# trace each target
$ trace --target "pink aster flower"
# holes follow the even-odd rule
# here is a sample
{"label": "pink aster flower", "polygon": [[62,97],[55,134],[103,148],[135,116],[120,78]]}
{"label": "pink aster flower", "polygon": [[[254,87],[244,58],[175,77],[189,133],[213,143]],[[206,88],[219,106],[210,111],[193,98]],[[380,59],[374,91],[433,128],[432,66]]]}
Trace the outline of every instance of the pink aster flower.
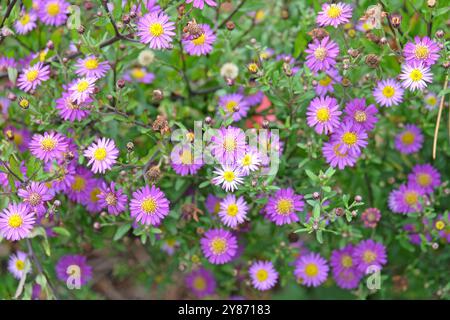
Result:
{"label": "pink aster flower", "polygon": [[333,132],[335,128],[339,127],[340,121],[339,116],[343,113],[339,110],[339,106],[336,99],[326,96],[323,97],[317,97],[312,100],[309,105],[307,111],[307,122],[308,126],[313,127],[318,134],[322,134],[323,133],[328,134]]}
{"label": "pink aster flower", "polygon": [[243,175],[249,175],[251,171],[252,172],[258,170],[261,164],[261,157],[259,152],[257,151],[256,147],[247,147],[247,149],[245,153],[238,159],[237,163]]}
{"label": "pink aster flower", "polygon": [[354,249],[353,253],[353,257],[356,266],[359,271],[366,273],[369,267],[374,266],[380,268],[387,263],[386,250],[385,246],[382,244],[369,239],[360,242]]}
{"label": "pink aster flower", "polygon": [[198,56],[205,55],[211,52],[213,48],[212,44],[216,41],[216,36],[209,26],[210,25],[204,24],[200,24],[197,26],[203,30],[202,35],[195,37],[190,35],[182,40],[183,46],[187,53],[190,55]]}
{"label": "pink aster flower", "polygon": [[256,261],[251,264],[248,272],[250,276],[251,282],[254,288],[258,290],[263,291],[268,290],[274,287],[277,283],[279,274],[275,269],[272,262],[268,261]]}
{"label": "pink aster flower", "polygon": [[3,238],[8,240],[15,241],[20,240],[27,237],[30,233],[34,225],[36,220],[34,212],[30,211],[29,207],[23,203],[16,204],[11,202],[0,214],[0,232]]}
{"label": "pink aster flower", "polygon": [[227,128],[223,127],[219,129],[216,136],[212,137],[212,153],[219,162],[223,164],[233,164],[244,154],[246,149],[245,134],[242,129],[231,126]]}
{"label": "pink aster flower", "polygon": [[100,138],[102,139],[97,139],[97,141],[91,144],[84,153],[84,156],[89,159],[88,166],[93,165],[91,170],[95,173],[105,173],[106,170],[111,170],[112,166],[117,162],[119,151],[116,147],[114,140],[109,139],[105,138]]}
{"label": "pink aster flower", "polygon": [[425,104],[425,108],[428,110],[434,110],[438,105],[438,97],[435,93],[431,92],[429,92],[424,98]]}
{"label": "pink aster flower", "polygon": [[[17,63],[14,58],[2,56],[0,56],[0,71],[5,72],[6,72],[8,68],[15,68],[17,67]],[[29,64],[30,63],[26,64],[29,65]]]}
{"label": "pink aster flower", "polygon": [[219,105],[225,113],[227,118],[231,116],[234,122],[236,122],[243,118],[245,118],[250,107],[247,103],[243,95],[239,93],[235,93],[233,94],[229,94],[219,97]]}
{"label": "pink aster flower", "polygon": [[56,159],[60,159],[63,157],[63,153],[67,151],[68,145],[67,138],[59,133],[55,132],[45,132],[43,135],[39,134],[34,134],[30,143],[29,142],[29,147],[31,154],[37,158],[46,162]]}
{"label": "pink aster flower", "polygon": [[367,140],[368,136],[366,132],[362,126],[352,121],[345,121],[338,127],[331,137],[331,140],[335,142],[339,142],[337,147],[339,152],[343,153],[348,152],[355,155],[360,153],[362,148],[366,147],[368,143]]}
{"label": "pink aster flower", "polygon": [[173,22],[169,20],[169,16],[162,11],[158,11],[160,12],[149,13],[140,18],[137,24],[138,32],[137,34],[140,38],[140,42],[145,44],[149,44],[149,47],[153,49],[166,49],[171,47],[171,43],[175,34],[175,26]]}
{"label": "pink aster flower", "polygon": [[402,64],[402,73],[400,74],[400,78],[402,81],[402,86],[407,89],[411,91],[417,91],[415,90],[423,91],[427,87],[427,83],[431,83],[433,79],[433,75],[429,67],[427,67],[420,63],[413,62],[412,64]]}
{"label": "pink aster flower", "polygon": [[222,229],[210,229],[204,233],[203,237],[200,241],[201,248],[203,253],[210,263],[215,264],[224,264],[231,261],[235,257],[237,253],[238,246],[236,237],[230,232],[226,230]]}
{"label": "pink aster flower", "polygon": [[340,2],[330,4],[326,3],[322,5],[322,10],[318,13],[317,20],[317,24],[320,26],[332,26],[336,28],[339,26],[337,25],[345,24],[349,22],[352,16],[352,7],[348,4]]}
{"label": "pink aster flower", "polygon": [[133,197],[130,203],[130,209],[131,217],[135,219],[139,223],[143,225],[149,225],[158,226],[162,221],[169,213],[169,202],[162,191],[158,188],[153,185],[152,187],[146,186],[134,192],[133,193]]}
{"label": "pink aster flower", "polygon": [[399,133],[395,138],[395,148],[399,151],[404,154],[409,154],[417,152],[421,149],[424,141],[424,137],[420,129],[416,126],[411,124],[407,124],[402,132]]}
{"label": "pink aster flower", "polygon": [[139,67],[135,67],[130,70],[126,71],[123,77],[125,81],[132,82],[136,82],[141,83],[148,84],[152,83],[155,78],[155,74],[148,72],[145,68]]}
{"label": "pink aster flower", "polygon": [[324,72],[320,79],[317,81],[317,85],[315,87],[315,91],[318,96],[323,96],[327,94],[327,93],[331,93],[334,92],[334,84],[342,81],[342,77],[336,69],[331,68]]}
{"label": "pink aster flower", "polygon": [[193,3],[193,7],[201,9],[203,9],[205,3],[209,6],[213,7],[217,6],[217,3],[215,1],[211,0],[186,0],[186,3]]}
{"label": "pink aster flower", "polygon": [[[65,282],[67,284],[70,277],[72,280],[71,284],[75,287],[78,285],[82,286],[87,284],[92,277],[92,268],[87,262],[87,257],[80,255],[66,255],[61,257],[57,263],[55,268],[58,279]],[[75,273],[77,275],[74,278]]]}
{"label": "pink aster flower", "polygon": [[441,183],[440,174],[432,165],[428,164],[424,164],[422,165],[418,165],[414,166],[412,172],[408,176],[408,183],[413,183],[423,189],[425,193],[432,193]]}
{"label": "pink aster flower", "polygon": [[361,216],[361,220],[363,221],[364,225],[364,227],[368,228],[372,228],[372,229],[376,227],[381,218],[381,214],[379,209],[375,208],[366,208],[368,209],[364,210]]}
{"label": "pink aster flower", "polygon": [[181,146],[175,146],[171,153],[171,165],[175,172],[181,176],[192,175],[196,174],[203,165],[202,157],[201,154],[194,158],[194,152],[193,145],[189,143]]}
{"label": "pink aster flower", "polygon": [[277,190],[273,196],[269,197],[268,201],[265,208],[266,213],[266,217],[277,225],[281,225],[288,224],[299,221],[299,218],[297,214],[303,211],[304,205],[303,196],[295,194],[294,190],[292,188],[283,189]]}
{"label": "pink aster flower", "polygon": [[89,196],[85,199],[84,204],[86,208],[89,213],[98,213],[101,211],[102,207],[99,196],[101,192],[101,186],[104,182],[103,180],[99,179],[93,178],[91,187],[89,191]]}
{"label": "pink aster flower", "polygon": [[351,269],[344,271],[336,272],[332,272],[333,278],[338,286],[343,289],[349,290],[356,289],[358,286],[360,282],[363,277],[363,273],[354,268],[355,269]]}
{"label": "pink aster flower", "polygon": [[126,193],[125,195],[120,187],[116,190],[114,182],[111,182],[109,186],[104,182],[100,190],[101,192],[98,194],[99,204],[102,208],[107,208],[108,213],[116,216],[125,211],[128,199]]}
{"label": "pink aster flower", "polygon": [[198,269],[194,270],[186,276],[185,282],[187,287],[192,291],[197,298],[201,299],[207,296],[214,294],[216,287],[216,282],[214,276],[212,272],[202,267]]}
{"label": "pink aster flower", "polygon": [[26,274],[31,272],[31,266],[30,261],[28,258],[27,254],[21,251],[17,251],[16,254],[11,254],[10,258],[8,262],[8,271],[18,280],[22,279],[22,277]]}
{"label": "pink aster flower", "polygon": [[46,0],[39,2],[39,10],[38,12],[40,20],[46,25],[57,26],[63,25],[67,19],[68,8],[70,4],[63,0]]}
{"label": "pink aster flower", "polygon": [[72,101],[71,94],[67,92],[63,92],[61,98],[56,99],[56,109],[58,109],[60,117],[65,120],[70,122],[79,121],[86,118],[90,113],[91,105],[88,105],[93,101],[89,96],[83,103],[79,104]]}
{"label": "pink aster flower", "polygon": [[77,68],[74,72],[79,76],[86,77],[90,77],[99,79],[105,76],[111,68],[108,62],[104,61],[100,61],[95,55],[91,55],[83,59],[78,59],[75,65]]}
{"label": "pink aster flower", "polygon": [[389,78],[379,82],[373,92],[373,95],[377,103],[382,106],[389,107],[394,106],[400,104],[403,100],[404,89],[400,85],[398,82],[393,79]]}
{"label": "pink aster flower", "polygon": [[406,64],[419,63],[423,63],[424,66],[428,67],[434,64],[439,58],[439,53],[440,49],[437,43],[433,41],[427,36],[421,38],[417,36],[414,38],[414,42],[408,42],[405,46],[403,50],[403,54],[405,58]]}
{"label": "pink aster flower", "polygon": [[18,78],[17,84],[18,88],[26,92],[37,89],[37,86],[41,84],[41,82],[46,81],[50,78],[50,67],[47,65],[44,66],[42,62],[38,62],[38,63],[23,70],[23,71]]}
{"label": "pink aster flower", "polygon": [[47,210],[45,206],[45,202],[51,200],[53,197],[53,195],[44,183],[32,181],[27,187],[18,190],[18,196],[23,198],[24,203],[28,204],[31,210],[39,216],[44,215]]}
{"label": "pink aster flower", "polygon": [[77,166],[74,173],[71,177],[70,182],[70,186],[63,191],[68,195],[69,199],[78,203],[82,204],[86,204],[89,196],[90,198],[90,192],[95,182],[93,175],[89,170],[81,166]]}
{"label": "pink aster flower", "polygon": [[357,124],[361,125],[364,130],[369,131],[373,130],[378,119],[375,115],[379,112],[373,104],[366,106],[366,102],[365,98],[355,98],[350,101],[346,104],[344,121],[353,121]]}
{"label": "pink aster flower", "polygon": [[20,17],[14,24],[14,27],[18,35],[19,34],[25,34],[36,28],[36,23],[37,17],[35,13],[31,11],[32,12],[23,12]]}
{"label": "pink aster flower", "polygon": [[307,54],[306,61],[306,65],[314,72],[322,71],[326,71],[333,67],[336,63],[336,58],[339,54],[339,46],[333,41],[328,37],[326,37],[321,40],[316,39],[308,45],[308,47],[305,51]]}
{"label": "pink aster flower", "polygon": [[338,141],[330,141],[323,144],[322,152],[328,164],[333,167],[338,167],[341,171],[347,166],[353,167],[357,160],[361,152],[341,152],[340,147],[341,143]]}
{"label": "pink aster flower", "polygon": [[239,166],[234,165],[230,166],[225,165],[220,168],[216,168],[214,172],[215,176],[212,180],[213,185],[221,185],[223,189],[229,192],[233,192],[238,189],[238,186],[243,183],[243,175],[241,170]]}
{"label": "pink aster flower", "polygon": [[309,253],[302,256],[297,260],[294,272],[294,274],[300,283],[308,287],[315,287],[319,286],[326,281],[328,274],[329,268],[327,264],[326,260],[316,253]]}
{"label": "pink aster flower", "polygon": [[68,87],[68,91],[70,95],[70,99],[74,102],[78,104],[82,104],[90,99],[92,94],[94,93],[96,78],[90,77],[86,77],[74,80]]}
{"label": "pink aster flower", "polygon": [[232,194],[228,194],[220,203],[220,210],[218,214],[222,222],[227,226],[233,228],[237,227],[237,225],[241,224],[245,221],[247,213],[249,209],[247,204],[242,196],[238,198]]}
{"label": "pink aster flower", "polygon": [[392,191],[389,196],[388,204],[391,211],[395,213],[406,214],[417,212],[422,212],[422,207],[421,200],[425,193],[424,190],[415,184],[403,184],[397,189]]}

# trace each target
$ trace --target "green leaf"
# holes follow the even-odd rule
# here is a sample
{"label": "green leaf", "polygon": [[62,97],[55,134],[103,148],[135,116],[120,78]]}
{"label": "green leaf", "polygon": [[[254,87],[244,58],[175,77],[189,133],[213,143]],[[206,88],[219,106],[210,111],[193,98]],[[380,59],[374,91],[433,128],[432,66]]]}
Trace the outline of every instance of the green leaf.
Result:
{"label": "green leaf", "polygon": [[316,202],[313,209],[313,216],[315,220],[319,220],[321,211],[320,203],[318,202]]}
{"label": "green leaf", "polygon": [[15,175],[21,179],[23,179],[23,175],[20,169],[20,165],[18,161],[12,156],[11,156],[9,160],[9,165],[11,170]]}
{"label": "green leaf", "polygon": [[323,243],[323,237],[322,230],[318,230],[316,233],[316,237],[317,241],[321,244]]}
{"label": "green leaf", "polygon": [[70,232],[66,229],[62,227],[53,227],[53,231],[58,234],[66,237],[70,237],[71,236]]}
{"label": "green leaf", "polygon": [[113,238],[113,241],[116,241],[120,239],[129,231],[131,227],[131,223],[128,223],[121,225],[117,230]]}
{"label": "green leaf", "polygon": [[211,181],[210,183],[210,180],[207,180],[201,183],[200,184],[198,187],[198,188],[202,189],[200,188],[204,188],[209,185],[210,185]]}

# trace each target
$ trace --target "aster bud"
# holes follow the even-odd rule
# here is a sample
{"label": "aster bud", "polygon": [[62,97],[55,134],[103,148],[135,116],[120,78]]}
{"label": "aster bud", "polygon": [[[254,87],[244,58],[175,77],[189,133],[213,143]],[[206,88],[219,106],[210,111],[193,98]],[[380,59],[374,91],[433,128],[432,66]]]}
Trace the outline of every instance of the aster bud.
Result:
{"label": "aster bud", "polygon": [[130,141],[130,142],[127,143],[126,146],[128,152],[132,152],[134,149],[134,143]]}
{"label": "aster bud", "polygon": [[266,119],[264,119],[262,123],[262,128],[264,129],[268,129],[270,126],[270,122]]}
{"label": "aster bud", "polygon": [[18,102],[19,106],[23,109],[27,109],[29,108],[29,104],[30,104],[28,99],[21,97],[20,97]]}
{"label": "aster bud", "polygon": [[94,222],[93,227],[95,230],[99,230],[101,228],[101,224],[98,222]]}
{"label": "aster bud", "polygon": [[439,244],[435,242],[433,243],[432,244],[432,249],[437,250],[439,248]]}
{"label": "aster bud", "polygon": [[55,200],[53,203],[53,204],[55,207],[59,207],[61,204],[60,200]]}
{"label": "aster bud", "polygon": [[287,7],[283,7],[281,11],[281,18],[284,19],[284,20],[289,19],[289,11]]}
{"label": "aster bud", "polygon": [[114,97],[110,94],[109,94],[105,97],[109,100],[113,100]]}
{"label": "aster bud", "polygon": [[230,20],[226,22],[226,28],[230,31],[234,30],[235,28],[235,23],[232,21]]}
{"label": "aster bud", "polygon": [[77,28],[77,32],[81,35],[84,34],[85,30],[85,27],[82,25],[81,25]]}
{"label": "aster bud", "polygon": [[96,15],[99,17],[102,17],[103,14],[102,11],[98,10],[100,11],[97,11]]}
{"label": "aster bud", "polygon": [[6,134],[7,139],[11,141],[14,140],[14,132],[11,130],[9,129],[5,131],[5,136]]}
{"label": "aster bud", "polygon": [[135,11],[131,11],[130,14],[130,18],[133,19],[137,17],[137,13]]}
{"label": "aster bud", "polygon": [[196,230],[197,235],[203,235],[205,231],[203,227],[197,227]]}
{"label": "aster bud", "polygon": [[14,93],[10,92],[9,92],[7,96],[7,97],[10,101],[14,101],[18,98],[17,97]]}
{"label": "aster bud", "polygon": [[399,28],[401,24],[402,20],[402,16],[400,14],[396,13],[395,13],[391,15],[390,15],[389,19],[391,24],[393,28]]}
{"label": "aster bud", "polygon": [[427,0],[427,6],[430,8],[434,8],[436,5],[436,0]]}
{"label": "aster bud", "polygon": [[294,243],[298,241],[299,239],[299,235],[296,233],[291,233],[288,235],[288,239],[290,243]]}
{"label": "aster bud", "polygon": [[448,69],[450,66],[450,61],[446,61],[441,65],[446,69]]}
{"label": "aster bud", "polygon": [[234,85],[234,81],[235,83],[234,79],[228,78],[225,79],[228,86],[230,86]]}
{"label": "aster bud", "polygon": [[351,213],[352,217],[356,217],[357,215],[357,211],[355,210],[354,209]]}
{"label": "aster bud", "polygon": [[154,89],[152,93],[153,101],[157,102],[161,101],[164,97],[163,91],[159,89]]}
{"label": "aster bud", "polygon": [[356,195],[354,198],[354,200],[355,202],[360,203],[362,201],[362,197],[360,195]]}
{"label": "aster bud", "polygon": [[50,49],[48,50],[53,50],[54,48],[54,44],[52,40],[49,40],[46,44],[46,48]]}
{"label": "aster bud", "polygon": [[210,125],[212,122],[212,118],[209,116],[208,115],[205,119],[205,123],[208,125]]}
{"label": "aster bud", "polygon": [[124,88],[125,86],[125,80],[123,79],[119,79],[117,82],[117,87],[120,88]]}
{"label": "aster bud", "polygon": [[178,13],[180,16],[184,15],[186,6],[185,6],[184,2],[183,4],[180,4],[177,8]]}
{"label": "aster bud", "polygon": [[107,216],[107,212],[105,211],[103,211],[100,213],[100,217],[106,217]]}
{"label": "aster bud", "polygon": [[130,16],[127,14],[126,14],[122,16],[122,22],[125,24],[129,24],[131,20]]}
{"label": "aster bud", "polygon": [[318,192],[314,192],[312,196],[314,197],[312,198],[316,200],[320,198],[320,193]]}
{"label": "aster bud", "polygon": [[365,62],[368,66],[372,68],[376,68],[378,67],[381,60],[380,57],[375,54],[368,54],[365,59]]}
{"label": "aster bud", "polygon": [[386,45],[388,42],[386,37],[381,37],[379,41],[379,44],[382,45]]}
{"label": "aster bud", "polygon": [[62,62],[65,64],[69,61],[67,57],[63,57]]}
{"label": "aster bud", "polygon": [[146,178],[148,179],[150,183],[154,184],[159,181],[159,180],[161,177],[161,172],[159,166],[156,165],[156,166],[151,167],[145,174]]}
{"label": "aster bud", "polygon": [[340,208],[335,208],[334,213],[335,211],[336,216],[338,216],[339,217],[344,215],[345,211],[344,209],[339,207]]}
{"label": "aster bud", "polygon": [[92,2],[93,1],[86,1],[85,0],[84,5],[85,10],[89,10],[93,9],[94,5]]}

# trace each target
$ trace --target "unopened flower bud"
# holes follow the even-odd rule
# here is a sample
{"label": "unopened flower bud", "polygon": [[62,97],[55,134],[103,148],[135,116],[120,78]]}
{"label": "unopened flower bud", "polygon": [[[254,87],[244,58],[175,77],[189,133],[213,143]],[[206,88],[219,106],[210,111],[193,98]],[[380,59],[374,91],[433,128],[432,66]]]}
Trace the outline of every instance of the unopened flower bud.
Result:
{"label": "unopened flower bud", "polygon": [[10,92],[9,92],[7,96],[7,97],[10,101],[14,101],[18,98],[17,97],[14,93]]}
{"label": "unopened flower bud", "polygon": [[440,38],[439,39],[444,37],[445,33],[443,30],[437,30],[435,34],[436,38]]}
{"label": "unopened flower bud", "polygon": [[130,141],[130,142],[127,143],[126,146],[128,152],[132,152],[134,149],[134,143]]}
{"label": "unopened flower bud", "polygon": [[83,35],[85,31],[85,27],[82,25],[81,25],[77,28],[77,32],[82,35],[82,33]]}
{"label": "unopened flower bud", "polygon": [[94,5],[92,2],[93,1],[86,1],[85,0],[84,5],[85,10],[89,10],[93,9]]}
{"label": "unopened flower bud", "polygon": [[9,129],[5,131],[5,136],[6,134],[7,139],[11,141],[14,140],[14,132],[11,130]]}
{"label": "unopened flower bud", "polygon": [[98,222],[94,222],[93,227],[95,230],[99,230],[101,228],[101,224]]}
{"label": "unopened flower bud", "polygon": [[381,60],[376,54],[368,54],[365,59],[365,62],[368,66],[372,68],[376,68],[378,67]]}
{"label": "unopened flower bud", "polygon": [[131,20],[130,16],[127,14],[126,14],[122,16],[122,22],[125,24],[129,24]]}
{"label": "unopened flower bud", "polygon": [[97,11],[96,15],[99,17],[102,17],[103,14],[102,11],[98,10],[100,11]]}
{"label": "unopened flower bud", "polygon": [[393,13],[395,14],[390,15],[390,22],[393,28],[399,28],[401,24],[402,20],[402,16],[399,14],[397,13]]}
{"label": "unopened flower bud", "polygon": [[381,37],[379,41],[379,44],[382,45],[386,45],[387,43],[388,42],[386,37]]}
{"label": "unopened flower bud", "polygon": [[432,249],[437,250],[439,248],[439,244],[435,242],[433,243],[432,244]]}
{"label": "unopened flower bud", "polygon": [[359,203],[360,202],[362,201],[362,197],[360,195],[356,195],[354,198],[354,201]]}
{"label": "unopened flower bud", "polygon": [[353,58],[359,57],[357,56],[361,53],[356,49],[349,49],[347,53]]}
{"label": "unopened flower bud", "polygon": [[226,22],[226,28],[230,31],[234,30],[235,28],[235,23],[232,21],[230,20]]}
{"label": "unopened flower bud", "polygon": [[436,0],[427,0],[427,6],[430,8],[434,8],[436,5]]}
{"label": "unopened flower bud", "polygon": [[205,123],[208,125],[212,123],[212,118],[210,116],[206,116],[208,117],[205,117]]}
{"label": "unopened flower bud", "polygon": [[55,207],[59,207],[61,204],[60,200],[55,200],[53,203],[53,204]]}
{"label": "unopened flower bud", "polygon": [[318,199],[320,198],[320,193],[318,192],[314,192],[312,195],[313,199],[317,200]]}
{"label": "unopened flower bud", "polygon": [[54,45],[53,41],[49,40],[46,44],[46,48],[50,49],[48,50],[52,50],[54,49]]}
{"label": "unopened flower bud", "polygon": [[117,82],[117,87],[120,88],[124,88],[125,86],[125,80],[123,79],[119,79]]}
{"label": "unopened flower bud", "polygon": [[30,104],[28,99],[21,97],[20,97],[18,102],[19,106],[23,109],[28,109]]}
{"label": "unopened flower bud", "polygon": [[270,125],[270,122],[266,119],[264,119],[262,123],[262,128],[264,129],[268,129]]}
{"label": "unopened flower bud", "polygon": [[154,89],[152,93],[153,99],[153,101],[157,102],[161,101],[164,97],[163,91],[159,89],[155,89],[155,91]]}
{"label": "unopened flower bud", "polygon": [[339,207],[340,208],[335,208],[334,213],[335,211],[336,216],[340,216],[339,217],[344,215],[345,212],[344,209]]}
{"label": "unopened flower bud", "polygon": [[281,18],[284,19],[284,20],[289,19],[289,11],[287,7],[283,7],[281,11]]}

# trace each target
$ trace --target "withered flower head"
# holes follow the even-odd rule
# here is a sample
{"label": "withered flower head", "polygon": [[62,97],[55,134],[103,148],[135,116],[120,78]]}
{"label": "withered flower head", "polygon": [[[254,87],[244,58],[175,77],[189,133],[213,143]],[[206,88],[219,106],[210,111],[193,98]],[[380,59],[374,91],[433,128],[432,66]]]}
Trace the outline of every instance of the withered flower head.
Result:
{"label": "withered flower head", "polygon": [[146,171],[145,176],[149,182],[149,183],[154,184],[158,182],[162,175],[161,172],[160,168],[158,165],[154,165],[156,166],[153,166]]}
{"label": "withered flower head", "polygon": [[365,59],[365,62],[369,67],[373,68],[377,68],[379,65],[381,59],[380,58],[380,57],[375,54],[368,54]]}
{"label": "withered flower head", "polygon": [[162,116],[163,115],[158,115],[152,125],[152,129],[155,131],[158,131],[163,135],[170,132],[170,128],[167,120],[166,117]]}
{"label": "withered flower head", "polygon": [[325,29],[321,28],[316,28],[307,33],[314,39],[322,40],[324,38],[328,36],[329,36],[329,34]]}
{"label": "withered flower head", "polygon": [[203,215],[205,213],[194,204],[192,203],[184,203],[181,208],[182,214],[182,218],[188,221],[189,221],[192,219],[197,222],[199,221],[199,215]]}
{"label": "withered flower head", "polygon": [[189,21],[185,27],[184,26],[183,31],[186,35],[187,36],[192,36],[193,39],[195,39],[201,36],[204,32],[202,28],[197,24],[195,19],[194,19],[190,21]]}

